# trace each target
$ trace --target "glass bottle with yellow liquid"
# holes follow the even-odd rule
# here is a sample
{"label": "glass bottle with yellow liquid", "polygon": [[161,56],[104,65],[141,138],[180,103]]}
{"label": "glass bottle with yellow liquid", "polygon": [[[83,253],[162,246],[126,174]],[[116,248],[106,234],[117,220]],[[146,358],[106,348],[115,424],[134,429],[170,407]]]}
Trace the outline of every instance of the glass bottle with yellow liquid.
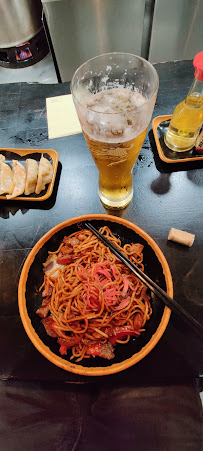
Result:
{"label": "glass bottle with yellow liquid", "polygon": [[172,150],[178,152],[183,152],[188,151],[193,148],[203,122],[203,51],[195,56],[193,63],[195,69],[194,80],[186,98],[177,105],[174,111],[167,131],[164,137],[165,144]]}

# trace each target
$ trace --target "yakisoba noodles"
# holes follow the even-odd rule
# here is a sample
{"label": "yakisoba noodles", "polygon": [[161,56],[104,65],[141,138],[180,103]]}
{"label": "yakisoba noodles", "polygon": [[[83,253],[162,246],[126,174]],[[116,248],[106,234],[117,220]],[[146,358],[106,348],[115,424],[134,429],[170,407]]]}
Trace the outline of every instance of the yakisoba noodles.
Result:
{"label": "yakisoba noodles", "polygon": [[[114,358],[114,349],[117,343],[126,343],[130,340],[130,336],[139,336],[144,330],[145,323],[150,318],[152,311],[146,286],[116,257],[110,251],[91,231],[83,229],[64,238],[57,252],[50,252],[47,260],[44,264],[44,282],[41,288],[43,300],[41,307],[37,310],[48,335],[57,339],[59,346],[59,351],[61,355],[67,354],[67,349],[72,348],[71,358],[76,358],[76,362],[91,356],[98,356],[108,359]],[[143,244],[125,244],[122,248],[120,239],[115,237],[106,225],[98,230],[111,241],[142,270],[144,270],[143,259]]]}

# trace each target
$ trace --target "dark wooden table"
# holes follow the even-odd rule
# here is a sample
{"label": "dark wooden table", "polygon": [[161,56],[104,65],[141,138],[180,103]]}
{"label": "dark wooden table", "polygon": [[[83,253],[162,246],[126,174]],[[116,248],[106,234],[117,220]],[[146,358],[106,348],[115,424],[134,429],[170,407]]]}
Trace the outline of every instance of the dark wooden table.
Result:
{"label": "dark wooden table", "polygon": [[[43,234],[57,224],[69,218],[90,213],[106,213],[97,195],[98,177],[97,170],[89,152],[82,134],[56,139],[48,140],[45,98],[69,93],[69,84],[47,85],[19,83],[17,84],[0,85],[0,144],[2,148],[55,149],[59,154],[59,166],[53,194],[48,201],[36,203],[0,200],[0,230],[1,234],[0,251],[0,347],[1,351],[0,368],[0,377],[8,378],[12,377],[42,379],[78,380],[77,376],[68,374],[50,364],[37,352],[25,334],[18,312],[17,291],[19,278],[23,263],[30,250]],[[174,298],[199,321],[203,323],[203,274],[203,161],[168,164],[161,161],[158,155],[150,124],[149,130],[138,160],[134,168],[134,197],[128,208],[118,214],[136,224],[143,229],[158,243],[169,264],[174,282]],[[160,342],[149,356],[133,368],[125,372],[122,377],[127,378],[129,373],[142,377],[150,371],[151,377],[162,376],[186,377],[188,373],[198,376],[203,374],[203,363],[201,342],[172,314],[169,326]],[[160,79],[160,85],[153,117],[172,113],[174,107],[187,94],[193,78],[192,61],[183,62],[156,64]],[[195,242],[191,248],[167,241],[168,232],[172,226],[195,234]],[[36,365],[29,365],[30,358]]]}
{"label": "dark wooden table", "polygon": [[[69,83],[53,85],[19,83],[15,84],[0,85],[0,148],[55,149],[59,154],[59,165],[53,195],[45,202],[0,201],[0,380],[8,382],[12,380],[44,384],[64,382],[75,384],[115,384],[128,385],[178,383],[183,384],[193,380],[199,380],[200,385],[203,375],[203,346],[201,341],[177,318],[172,314],[169,324],[161,340],[150,354],[135,366],[117,375],[108,376],[101,380],[89,379],[66,372],[56,367],[46,360],[34,347],[25,333],[19,314],[17,297],[18,283],[23,263],[33,246],[49,229],[68,218],[91,213],[106,213],[97,195],[98,176],[97,170],[89,152],[82,134],[50,140],[48,138],[45,98],[70,93]],[[171,270],[174,286],[174,297],[194,318],[203,324],[203,161],[167,164],[159,158],[150,123],[147,136],[134,170],[134,198],[126,209],[118,214],[142,228],[154,239],[164,253]],[[171,114],[176,104],[186,96],[193,79],[193,68],[191,60],[181,62],[161,63],[155,65],[160,78],[160,85],[153,116]],[[167,241],[168,234],[171,227],[188,231],[195,234],[195,242],[191,248]]]}

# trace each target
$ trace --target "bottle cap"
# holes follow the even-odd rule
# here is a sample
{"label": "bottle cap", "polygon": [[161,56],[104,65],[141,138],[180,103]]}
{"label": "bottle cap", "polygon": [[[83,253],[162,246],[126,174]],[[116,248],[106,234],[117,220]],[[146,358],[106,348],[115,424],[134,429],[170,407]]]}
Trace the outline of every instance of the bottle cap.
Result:
{"label": "bottle cap", "polygon": [[194,74],[197,80],[203,81],[203,51],[201,52],[199,52],[195,57],[193,61],[193,64],[196,70],[195,69],[195,74]]}

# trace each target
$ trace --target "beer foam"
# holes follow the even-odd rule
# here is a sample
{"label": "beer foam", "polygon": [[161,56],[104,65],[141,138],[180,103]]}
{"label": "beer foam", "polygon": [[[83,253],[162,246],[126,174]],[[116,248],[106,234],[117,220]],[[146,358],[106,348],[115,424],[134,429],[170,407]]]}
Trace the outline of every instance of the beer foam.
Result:
{"label": "beer foam", "polygon": [[116,89],[104,90],[96,94],[91,95],[86,102],[86,108],[80,110],[81,121],[84,132],[88,134],[93,139],[105,142],[110,142],[114,143],[118,142],[122,142],[133,139],[145,130],[149,123],[149,112],[147,111],[149,107],[147,100],[140,92],[122,88],[123,89]]}
{"label": "beer foam", "polygon": [[110,89],[112,90],[102,91],[92,96],[87,102],[87,107],[94,111],[102,113],[109,113],[113,114],[118,113],[124,113],[128,110],[133,110],[131,109],[137,108],[142,105],[147,101],[140,93],[135,91],[131,91],[127,89]]}

